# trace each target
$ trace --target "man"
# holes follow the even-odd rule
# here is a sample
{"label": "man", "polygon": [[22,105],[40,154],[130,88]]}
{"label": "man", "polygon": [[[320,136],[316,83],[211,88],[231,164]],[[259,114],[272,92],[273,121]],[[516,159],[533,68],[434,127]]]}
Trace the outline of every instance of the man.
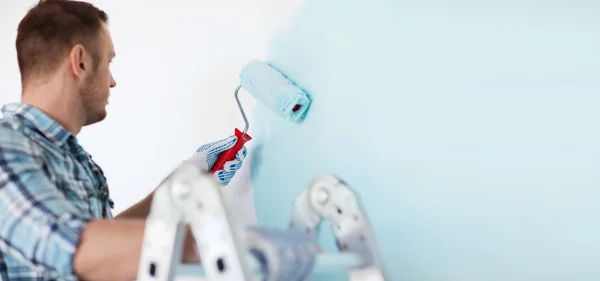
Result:
{"label": "man", "polygon": [[[22,81],[22,102],[3,106],[4,117],[0,122],[0,279],[8,280],[135,280],[137,273],[146,216],[149,211],[152,194],[115,218],[111,215],[112,203],[102,170],[78,143],[76,136],[83,127],[102,121],[107,113],[105,109],[111,88],[117,86],[108,65],[115,55],[113,43],[107,25],[107,14],[88,3],[63,0],[46,0],[39,3],[29,11],[19,24],[16,45]],[[202,146],[193,159],[209,170],[221,152],[232,147],[238,139],[232,137]],[[237,153],[236,160],[226,163],[226,169],[215,173],[225,186],[241,165],[246,153],[244,148]],[[199,261],[193,249],[193,240],[188,231],[184,261]]]}

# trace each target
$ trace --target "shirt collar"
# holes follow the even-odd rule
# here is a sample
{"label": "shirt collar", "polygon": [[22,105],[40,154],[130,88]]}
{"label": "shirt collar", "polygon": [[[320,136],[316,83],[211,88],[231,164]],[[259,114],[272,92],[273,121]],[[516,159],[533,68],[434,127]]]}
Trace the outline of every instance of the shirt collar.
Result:
{"label": "shirt collar", "polygon": [[68,131],[61,125],[49,116],[34,106],[22,103],[9,103],[11,104],[4,105],[1,110],[5,118],[8,117],[21,117],[25,126],[31,129],[38,131],[48,139],[54,143],[60,146],[66,143],[66,142],[73,134]]}

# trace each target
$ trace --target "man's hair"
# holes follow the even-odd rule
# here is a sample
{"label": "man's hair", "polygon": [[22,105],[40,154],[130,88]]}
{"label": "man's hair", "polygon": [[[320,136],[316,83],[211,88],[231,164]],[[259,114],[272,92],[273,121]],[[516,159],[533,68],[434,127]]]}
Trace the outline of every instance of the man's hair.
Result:
{"label": "man's hair", "polygon": [[19,24],[16,42],[17,54],[22,83],[31,77],[45,75],[53,73],[75,44],[81,44],[93,57],[94,68],[98,66],[100,58],[97,40],[102,24],[108,22],[107,14],[90,3],[70,0],[40,0],[38,4],[31,8]]}

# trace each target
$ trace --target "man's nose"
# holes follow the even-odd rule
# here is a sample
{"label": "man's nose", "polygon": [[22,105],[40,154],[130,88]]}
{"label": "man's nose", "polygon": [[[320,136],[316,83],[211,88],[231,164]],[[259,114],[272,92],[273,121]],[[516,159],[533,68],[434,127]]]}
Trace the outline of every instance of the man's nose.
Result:
{"label": "man's nose", "polygon": [[110,87],[112,88],[116,87],[116,82],[111,74],[110,81]]}

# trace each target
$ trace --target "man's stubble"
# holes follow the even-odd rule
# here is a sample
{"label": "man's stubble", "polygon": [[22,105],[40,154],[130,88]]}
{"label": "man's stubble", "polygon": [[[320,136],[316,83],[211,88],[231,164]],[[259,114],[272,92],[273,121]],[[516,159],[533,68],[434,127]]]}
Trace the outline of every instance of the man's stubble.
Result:
{"label": "man's stubble", "polygon": [[107,114],[106,109],[106,93],[101,92],[104,87],[100,86],[100,80],[97,74],[97,69],[94,73],[86,78],[85,85],[81,91],[81,97],[83,106],[86,113],[86,121],[84,125],[90,125],[101,121],[105,119]]}

